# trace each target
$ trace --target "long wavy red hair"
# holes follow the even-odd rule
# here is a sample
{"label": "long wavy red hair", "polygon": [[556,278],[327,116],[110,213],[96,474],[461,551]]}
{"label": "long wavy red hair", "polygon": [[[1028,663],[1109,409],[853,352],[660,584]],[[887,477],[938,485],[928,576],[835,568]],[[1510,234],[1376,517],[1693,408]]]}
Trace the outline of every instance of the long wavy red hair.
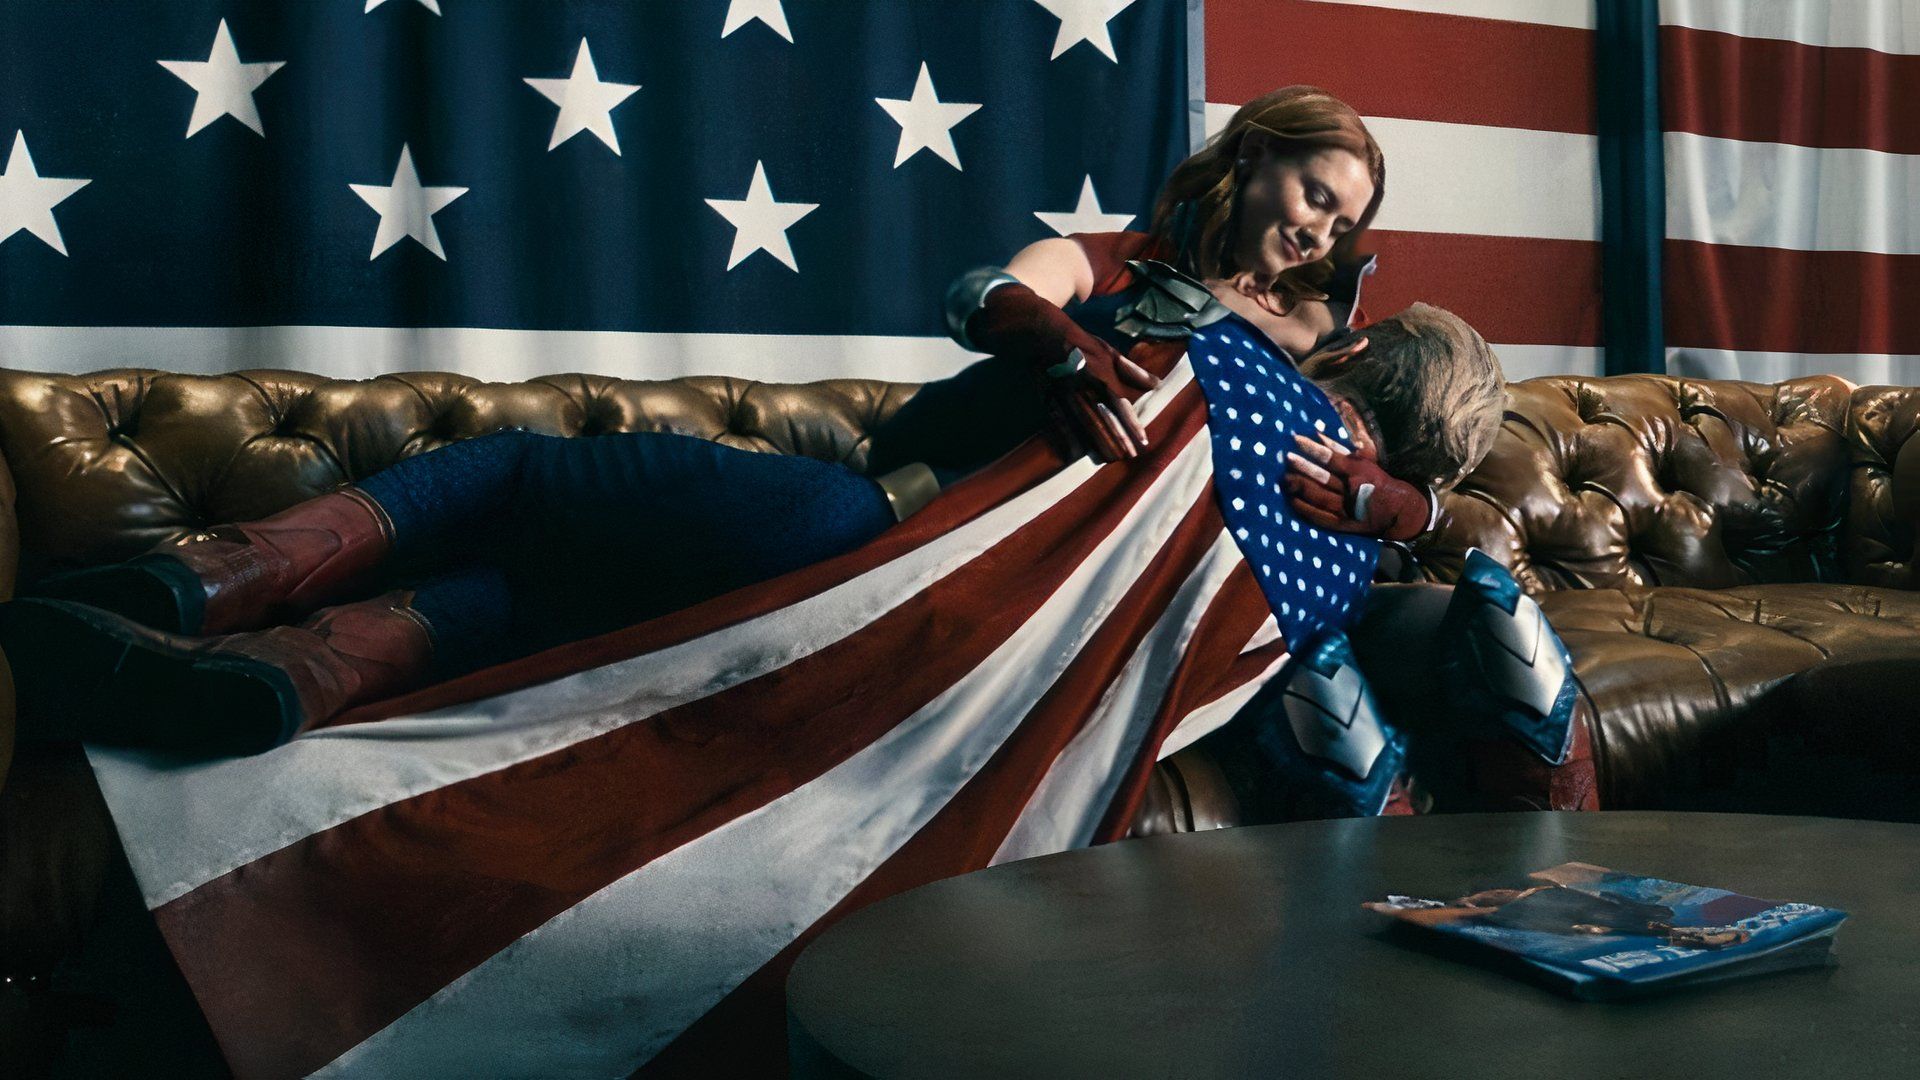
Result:
{"label": "long wavy red hair", "polygon": [[1330,276],[1336,261],[1351,257],[1358,239],[1376,214],[1385,190],[1385,156],[1355,110],[1324,89],[1299,84],[1276,90],[1246,103],[1206,145],[1175,168],[1156,202],[1151,232],[1181,270],[1205,280],[1231,277],[1240,271],[1234,259],[1240,185],[1245,176],[1243,144],[1250,130],[1270,133],[1277,154],[1303,156],[1328,148],[1346,149],[1365,162],[1373,184],[1373,196],[1353,229],[1336,241],[1327,257],[1284,272],[1273,288],[1288,306],[1302,299],[1323,299],[1320,287]]}

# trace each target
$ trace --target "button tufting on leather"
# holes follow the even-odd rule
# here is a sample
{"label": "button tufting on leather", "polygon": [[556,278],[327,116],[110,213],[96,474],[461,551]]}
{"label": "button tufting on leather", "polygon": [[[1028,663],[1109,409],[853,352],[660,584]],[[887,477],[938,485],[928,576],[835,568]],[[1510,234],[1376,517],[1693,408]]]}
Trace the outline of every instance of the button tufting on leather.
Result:
{"label": "button tufting on leather", "polygon": [[1603,410],[1604,406],[1599,394],[1595,393],[1590,387],[1582,386],[1575,398],[1575,408],[1578,419],[1585,423],[1592,423]]}

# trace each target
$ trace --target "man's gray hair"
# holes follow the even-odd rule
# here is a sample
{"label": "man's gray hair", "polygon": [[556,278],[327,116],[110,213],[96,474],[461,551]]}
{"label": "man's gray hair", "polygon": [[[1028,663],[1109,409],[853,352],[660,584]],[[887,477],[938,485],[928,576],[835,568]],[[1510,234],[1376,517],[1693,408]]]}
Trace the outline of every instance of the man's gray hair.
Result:
{"label": "man's gray hair", "polygon": [[1383,468],[1410,482],[1450,487],[1478,465],[1491,448],[1503,420],[1507,398],[1503,374],[1497,358],[1482,337],[1461,318],[1430,304],[1417,303],[1358,332],[1368,339],[1367,350],[1322,378],[1315,377],[1315,367],[1326,368],[1310,359],[1303,371],[1331,396],[1348,398],[1368,413],[1375,426]]}

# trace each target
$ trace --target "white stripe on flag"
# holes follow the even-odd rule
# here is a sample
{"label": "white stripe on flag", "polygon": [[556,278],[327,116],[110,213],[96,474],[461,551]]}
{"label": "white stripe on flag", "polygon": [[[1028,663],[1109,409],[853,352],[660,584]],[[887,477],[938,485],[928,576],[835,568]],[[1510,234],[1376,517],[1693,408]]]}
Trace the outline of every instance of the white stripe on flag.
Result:
{"label": "white stripe on flag", "polygon": [[1661,23],[1748,37],[1791,41],[1813,46],[1865,48],[1887,53],[1920,54],[1920,3],[1915,0],[1661,0],[1658,10]]}
{"label": "white stripe on flag", "polygon": [[1810,375],[1831,374],[1844,378],[1857,385],[1920,385],[1920,355],[1821,353],[1801,353],[1687,348],[1667,349],[1667,373],[1679,377],[1774,382]]}
{"label": "white stripe on flag", "polygon": [[660,857],[519,939],[323,1069],[316,1076],[623,1075],[646,1061],[830,909],[913,836],[987,763],[1134,584],[1211,481],[1209,436],[1203,428],[1045,604],[969,675],[869,746],[813,781]]}
{"label": "white stripe on flag", "polygon": [[1396,176],[1417,178],[1417,182],[1393,185],[1375,220],[1375,229],[1595,241],[1600,238],[1600,205],[1597,137],[1584,134],[1367,116],[1364,120],[1380,145]]}
{"label": "white stripe on flag", "polygon": [[1174,673],[1190,645],[1196,627],[1231,572],[1245,563],[1244,554],[1224,529],[1079,730],[1062,750],[991,860],[995,864],[1089,845],[1166,696]]}
{"label": "white stripe on flag", "polygon": [[[1419,182],[1393,185],[1372,226],[1382,230],[1597,241],[1600,235],[1597,138],[1593,135],[1384,117],[1364,117],[1397,177],[1419,177]],[[1208,104],[1209,134],[1223,128],[1236,106]]]}
{"label": "white stripe on flag", "polygon": [[440,327],[418,328],[327,326],[196,327],[0,326],[0,366],[21,370],[73,374],[120,367],[154,368],[171,372],[213,374],[252,369],[295,369],[335,378],[362,379],[399,371],[450,371],[490,381],[513,381],[557,373],[583,373],[633,379],[660,379],[696,375],[718,375],[772,382],[803,382],[834,378],[870,378],[916,383],[948,376],[980,358],[940,337],[649,333],[641,332]]}
{"label": "white stripe on flag", "polygon": [[1550,375],[1600,376],[1604,371],[1604,350],[1595,346],[1491,344],[1508,383]]}
{"label": "white stripe on flag", "polygon": [[1160,748],[1159,758],[1163,760],[1223,726],[1237,714],[1269,680],[1277,676],[1291,658],[1290,654],[1282,654],[1266,667],[1259,675],[1219,698],[1196,709],[1181,719]]}
{"label": "white stripe on flag", "polygon": [[1270,613],[1260,627],[1242,648],[1242,654],[1252,651],[1280,638],[1281,634],[1275,617]]}
{"label": "white stripe on flag", "polygon": [[[1593,30],[1595,21],[1593,0],[1316,0],[1325,3],[1337,3],[1343,6],[1393,8],[1417,13],[1460,16],[1535,23]],[[1364,34],[1364,23],[1357,28]],[[1365,18],[1356,12],[1355,19]]]}
{"label": "white stripe on flag", "polygon": [[[158,906],[255,859],[375,809],[560,749],[777,669],[842,639],[948,574],[1032,520],[1094,474],[1096,465],[1084,458],[978,519],[884,566],[806,601],[692,641],[513,693],[424,715],[316,730],[261,755],[187,765],[131,749],[89,747],[90,760],[149,908]],[[1149,423],[1193,378],[1184,361],[1139,406]]]}
{"label": "white stripe on flag", "polygon": [[1667,237],[1708,243],[1813,251],[1855,251],[1920,255],[1920,157],[1858,148],[1818,148],[1778,143],[1726,139],[1681,132],[1666,132],[1664,142],[1667,167]]}

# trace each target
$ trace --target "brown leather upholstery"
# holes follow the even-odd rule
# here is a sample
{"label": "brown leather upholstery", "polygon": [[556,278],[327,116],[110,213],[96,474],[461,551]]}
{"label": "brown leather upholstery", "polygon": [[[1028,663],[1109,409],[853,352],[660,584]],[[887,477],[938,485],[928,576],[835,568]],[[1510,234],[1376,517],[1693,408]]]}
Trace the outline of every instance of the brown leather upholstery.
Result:
{"label": "brown leather upholstery", "polygon": [[1199,747],[1189,747],[1169,756],[1154,769],[1129,835],[1142,836],[1211,830],[1241,824],[1245,820],[1241,797],[1218,761]]}
{"label": "brown leather upholstery", "polygon": [[1920,390],[1904,387],[1866,387],[1853,394],[1848,433],[1850,459],[1849,500],[1842,547],[1847,578],[1858,583],[1898,589],[1920,589],[1920,438],[1913,437],[1920,426]]}
{"label": "brown leather upholstery", "polygon": [[519,383],[490,383],[450,374],[408,373],[344,382],[296,372],[256,371],[208,377],[123,369],[73,377],[0,370],[0,452],[8,467],[0,476],[0,596],[11,594],[16,567],[31,576],[51,567],[119,560],[210,524],[259,517],[449,442],[512,426],[566,436],[632,431],[672,431],[754,450],[802,454],[864,466],[866,433],[910,396],[911,387],[856,379],[787,386],[711,377],[648,382],[561,374]]}
{"label": "brown leather upholstery", "polygon": [[1451,580],[1468,548],[1479,547],[1510,567],[1521,584],[1536,595],[1555,589],[1669,585],[1715,588],[1762,582],[1838,579],[1838,528],[1847,496],[1850,387],[1836,376],[1815,376],[1772,385],[1632,376],[1599,379],[1548,377],[1512,384],[1506,422],[1486,462],[1445,498],[1441,524],[1415,548],[1431,579]]}
{"label": "brown leather upholstery", "polygon": [[[1594,715],[1593,746],[1607,806],[1646,805],[1768,765],[1738,808],[1769,808],[1778,776],[1791,776],[1798,763],[1768,759],[1774,734],[1793,731],[1815,749],[1890,748],[1885,761],[1920,767],[1912,682],[1920,664],[1920,516],[1920,388],[1852,388],[1830,376],[1769,385],[1626,376],[1618,379],[1545,378],[1512,385],[1509,418],[1487,462],[1446,498],[1440,529],[1416,550],[1425,577],[1448,581],[1472,545],[1510,564],[1566,638]],[[0,599],[12,594],[17,576],[127,557],[210,524],[265,515],[424,450],[512,425],[566,436],[659,429],[864,466],[866,433],[912,395],[911,386],[853,380],[790,387],[719,378],[642,382],[565,374],[505,385],[445,374],[407,373],[350,383],[279,370],[196,377],[127,369],[74,377],[0,370]],[[68,749],[23,754],[0,802],[1,947],[13,965],[45,964],[87,930],[104,875],[122,863],[83,761]],[[1247,762],[1216,762],[1201,742],[1156,770],[1136,833],[1210,829],[1241,821]],[[1873,807],[1800,803],[1797,812],[1872,812]],[[11,714],[0,713],[0,748],[9,742]]]}
{"label": "brown leather upholstery", "polygon": [[[1609,805],[1632,805],[1728,766],[1696,757],[1722,746],[1768,688],[1817,660],[1869,652],[1911,637],[1904,606],[1920,572],[1920,388],[1852,388],[1836,377],[1810,377],[1773,385],[1636,376],[1604,379],[1553,377],[1513,384],[1508,419],[1487,461],[1445,500],[1440,528],[1415,550],[1425,577],[1447,581],[1471,545],[1506,561],[1529,591],[1626,590],[1557,595],[1546,609],[1567,636],[1597,709],[1596,756]],[[77,377],[0,370],[0,596],[9,593],[16,575],[123,558],[210,524],[264,515],[415,453],[510,425],[567,436],[656,429],[864,465],[866,433],[910,397],[912,386],[855,380],[789,386],[715,377],[646,382],[567,374],[502,384],[447,374],[407,373],[351,382],[276,370],[201,377],[121,369]],[[1717,598],[1661,591],[1845,580],[1880,591],[1734,593]],[[1778,629],[1789,596],[1801,621],[1827,619],[1813,644]]]}
{"label": "brown leather upholstery", "polygon": [[[1838,584],[1778,584],[1715,590],[1668,587],[1561,591],[1542,597],[1542,607],[1574,656],[1576,673],[1601,719],[1595,737],[1603,806],[1659,806],[1671,792],[1727,779],[1740,767],[1765,767],[1769,736],[1784,734],[1805,735],[1808,726],[1853,724],[1854,714],[1809,710],[1806,703],[1779,691],[1783,683],[1815,665],[1892,659],[1906,661],[1920,678],[1920,593]],[[1828,812],[1863,811],[1871,807],[1831,807]]]}
{"label": "brown leather upholstery", "polygon": [[1605,806],[1658,805],[1674,792],[1723,781],[1741,769],[1766,766],[1766,742],[1805,715],[1805,701],[1773,690],[1810,666],[1893,656],[1920,658],[1920,595],[1907,591],[1920,587],[1920,438],[1920,388],[1852,388],[1838,377],[1816,376],[1771,385],[1636,376],[1597,379],[1553,377],[1513,384],[1507,422],[1486,462],[1445,498],[1441,526],[1415,548],[1423,574],[1449,581],[1469,548],[1477,546],[1508,564],[1563,634],[1599,720],[1593,736]]}

